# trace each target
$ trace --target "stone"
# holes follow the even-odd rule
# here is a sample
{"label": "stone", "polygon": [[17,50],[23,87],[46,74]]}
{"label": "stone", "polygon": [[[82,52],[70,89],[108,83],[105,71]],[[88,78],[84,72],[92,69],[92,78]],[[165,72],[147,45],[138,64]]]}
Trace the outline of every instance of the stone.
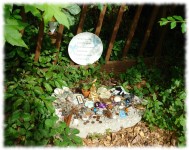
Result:
{"label": "stone", "polygon": [[[77,127],[75,124],[74,126],[72,122],[71,121],[70,128],[76,128],[80,130],[80,134],[79,132],[78,136],[83,137],[85,138],[88,134],[93,133],[105,133],[106,131],[106,129],[111,128],[111,131],[114,132],[120,130],[121,127],[126,128],[132,127],[133,126],[141,120],[142,116],[139,116],[141,115],[137,113],[133,113],[136,109],[132,107],[130,107],[128,108],[130,113],[128,114],[127,114],[126,118],[121,118],[118,116],[114,114],[112,114],[112,119],[109,119],[109,118],[97,115],[96,118],[91,117],[90,122],[92,121],[96,121],[95,122],[94,124],[91,123],[84,125],[82,120],[80,122]],[[118,117],[114,119],[113,115],[117,116]],[[95,120],[98,119],[98,121]]]}
{"label": "stone", "polygon": [[89,108],[95,107],[94,106],[94,102],[92,101],[88,101],[88,99],[85,103],[85,106]]}
{"label": "stone", "polygon": [[82,120],[87,121],[89,118],[89,116],[85,114],[82,116]]}
{"label": "stone", "polygon": [[109,99],[111,96],[111,92],[104,87],[99,87],[101,88],[98,88],[97,92],[100,98],[103,99]]}

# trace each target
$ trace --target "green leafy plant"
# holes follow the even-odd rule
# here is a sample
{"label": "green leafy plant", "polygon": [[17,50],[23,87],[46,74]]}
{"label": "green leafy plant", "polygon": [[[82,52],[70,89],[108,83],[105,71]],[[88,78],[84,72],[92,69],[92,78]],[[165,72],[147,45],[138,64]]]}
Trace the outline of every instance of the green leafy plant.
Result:
{"label": "green leafy plant", "polygon": [[[74,15],[78,15],[81,10],[79,6],[75,4],[64,4],[56,5],[48,4],[44,4],[42,5],[25,5],[23,6],[26,13],[30,12],[36,17],[40,20],[44,20],[45,25],[47,25],[48,21],[49,21],[54,17],[58,22],[58,23],[62,24],[68,28],[69,29],[71,24],[72,26],[74,23]],[[19,13],[20,13],[20,9],[18,9],[14,10],[12,5],[6,5],[4,6],[5,18],[4,33],[5,41],[9,43],[14,46],[19,46],[23,47],[28,48],[28,47],[23,40],[20,31],[24,29],[28,24],[23,22],[22,19],[22,18]]]}
{"label": "green leafy plant", "polygon": [[126,71],[126,73],[121,75],[121,79],[126,82],[123,83],[123,87],[127,88],[127,85],[133,85],[141,81],[141,79],[147,80],[145,86],[141,88],[134,86],[134,88],[129,90],[125,89],[129,92],[132,93],[148,101],[143,105],[146,105],[146,110],[143,117],[144,121],[148,122],[150,127],[157,126],[164,129],[173,131],[177,134],[178,138],[178,146],[182,146],[186,145],[186,108],[185,103],[186,93],[184,87],[184,80],[183,71],[181,67],[170,67],[169,79],[164,77],[162,71],[154,66],[151,68],[147,68],[144,63],[140,59],[139,63]]}
{"label": "green leafy plant", "polygon": [[79,133],[79,131],[75,129],[71,129],[63,122],[57,123],[58,117],[54,113],[54,108],[52,104],[55,98],[50,96],[54,88],[58,87],[67,86],[66,82],[62,80],[61,76],[53,76],[53,72],[49,71],[44,71],[40,69],[29,71],[24,71],[18,70],[18,74],[20,71],[21,79],[15,76],[13,81],[5,81],[6,88],[5,99],[6,106],[5,111],[5,145],[48,145],[67,146],[82,145],[82,140],[75,135]]}
{"label": "green leafy plant", "polygon": [[21,17],[17,17],[19,12],[20,11],[13,10],[13,6],[11,5],[5,5],[4,8],[5,16],[4,14],[5,20],[4,31],[4,35],[5,41],[6,41],[12,45],[19,46],[23,47],[28,48],[24,41],[22,40],[22,36],[20,32],[20,31],[24,29],[28,24],[22,22]]}
{"label": "green leafy plant", "polygon": [[161,21],[159,21],[160,25],[161,26],[168,25],[166,24],[170,23],[170,29],[174,29],[177,25],[177,24],[181,24],[181,29],[182,33],[185,33],[186,31],[186,20],[181,17],[182,16],[178,16],[174,15],[175,16],[169,16],[166,18],[161,18]]}

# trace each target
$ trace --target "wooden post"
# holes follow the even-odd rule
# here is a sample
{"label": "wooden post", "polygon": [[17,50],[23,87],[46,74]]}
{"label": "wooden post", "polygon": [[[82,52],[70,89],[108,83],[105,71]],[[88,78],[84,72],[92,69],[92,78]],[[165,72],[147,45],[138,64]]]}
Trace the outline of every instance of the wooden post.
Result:
{"label": "wooden post", "polygon": [[134,17],[130,30],[130,32],[128,36],[128,38],[125,45],[123,52],[123,56],[121,57],[126,57],[127,54],[131,44],[131,42],[135,33],[135,32],[139,19],[143,6],[144,5],[142,5],[138,6],[138,7]]}
{"label": "wooden post", "polygon": [[82,12],[80,17],[80,21],[78,26],[77,33],[78,34],[82,32],[84,22],[86,15],[87,9],[87,5],[83,5]]}
{"label": "wooden post", "polygon": [[54,61],[53,62],[54,65],[57,64],[59,51],[60,49],[62,37],[63,33],[64,27],[61,23],[59,26],[59,28],[57,33],[56,42],[56,50],[57,48],[58,52],[56,52],[56,57]]}
{"label": "wooden post", "polygon": [[107,6],[106,4],[105,4],[102,11],[101,11],[97,25],[95,33],[98,37],[99,36],[101,29],[103,21],[105,14]]}
{"label": "wooden post", "polygon": [[151,31],[155,20],[159,9],[159,6],[155,6],[151,16],[150,19],[148,26],[145,33],[144,39],[143,39],[141,47],[139,52],[139,56],[142,56],[147,43],[150,36]]}
{"label": "wooden post", "polygon": [[44,30],[44,22],[43,18],[41,22],[40,20],[39,30],[38,33],[38,37],[36,49],[35,54],[34,62],[37,62],[39,58],[41,49],[42,42],[43,38]]}
{"label": "wooden post", "polygon": [[[24,8],[24,6],[22,6],[21,9],[20,14],[22,18],[22,21],[25,22],[26,22],[26,16]],[[24,33],[24,29],[19,32],[22,34],[22,37]]]}
{"label": "wooden post", "polygon": [[125,5],[121,5],[121,7],[120,7],[116,22],[116,23],[113,30],[110,42],[109,43],[108,50],[107,48],[106,59],[105,57],[106,64],[108,62],[111,54],[114,42],[119,28],[120,23],[122,19],[122,16],[124,12]]}

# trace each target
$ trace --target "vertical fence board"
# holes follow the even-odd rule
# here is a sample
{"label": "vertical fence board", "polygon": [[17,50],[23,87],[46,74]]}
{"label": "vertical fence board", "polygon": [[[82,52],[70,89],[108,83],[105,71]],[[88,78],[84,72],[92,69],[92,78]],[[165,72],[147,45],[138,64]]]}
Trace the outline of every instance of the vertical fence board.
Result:
{"label": "vertical fence board", "polygon": [[122,57],[126,57],[127,54],[131,44],[133,37],[135,33],[135,32],[139,19],[143,6],[144,5],[142,5],[138,6],[138,7],[134,17],[130,30],[130,32],[128,36],[128,38],[126,42],[125,46],[123,50],[123,54]]}
{"label": "vertical fence board", "polygon": [[84,22],[86,15],[87,9],[87,5],[83,5],[82,12],[80,17],[80,21],[78,26],[77,33],[75,34],[77,34],[81,33],[83,28]]}
{"label": "vertical fence board", "polygon": [[[26,22],[26,15],[25,10],[23,5],[21,8],[20,14],[22,18],[22,21],[25,22]],[[22,37],[24,33],[24,29],[19,32],[22,34]]]}
{"label": "vertical fence board", "polygon": [[56,52],[56,57],[54,61],[53,60],[53,64],[57,64],[59,51],[60,49],[62,37],[63,33],[64,27],[61,23],[59,26],[59,27],[56,40],[56,50],[57,48],[58,52]]}
{"label": "vertical fence board", "polygon": [[[154,52],[154,56],[156,57],[160,57],[162,52],[162,46],[164,39],[165,36],[168,29],[169,25],[165,25],[167,26],[161,27],[163,28],[161,34],[157,43],[157,45]],[[166,17],[166,7],[167,9],[166,5],[163,10],[162,17]],[[174,10],[171,12],[171,16],[173,13],[176,6],[174,6],[176,5],[172,6],[172,10]]]}
{"label": "vertical fence board", "polygon": [[147,43],[150,36],[151,31],[155,20],[158,13],[159,7],[160,6],[155,6],[151,16],[150,19],[147,29],[145,33],[144,39],[143,39],[141,47],[139,51],[139,56],[142,56]]}
{"label": "vertical fence board", "polygon": [[44,21],[43,18],[41,22],[40,20],[39,30],[38,33],[38,37],[36,49],[35,54],[34,62],[37,62],[39,58],[41,49],[42,42],[44,33]]}
{"label": "vertical fence board", "polygon": [[122,19],[122,16],[124,12],[125,5],[121,5],[121,7],[120,7],[116,22],[116,23],[113,30],[110,42],[109,43],[109,44],[106,55],[105,59],[106,63],[109,61],[113,46],[115,40],[119,27],[120,23]]}
{"label": "vertical fence board", "polygon": [[102,11],[101,11],[97,25],[95,33],[98,37],[99,36],[101,29],[103,21],[105,14],[107,6],[106,4],[105,4]]}

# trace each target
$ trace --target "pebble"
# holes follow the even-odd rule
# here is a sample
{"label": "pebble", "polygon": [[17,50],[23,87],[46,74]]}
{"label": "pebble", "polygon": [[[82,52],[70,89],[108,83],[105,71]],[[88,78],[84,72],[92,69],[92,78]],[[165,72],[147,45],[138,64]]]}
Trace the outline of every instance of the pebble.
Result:
{"label": "pebble", "polygon": [[86,121],[90,118],[86,115],[83,115],[82,118],[82,120]]}
{"label": "pebble", "polygon": [[98,93],[100,98],[103,99],[109,99],[111,96],[111,94],[109,90],[108,90],[104,87],[100,87],[99,89],[98,87],[97,93]]}
{"label": "pebble", "polygon": [[120,102],[121,101],[121,97],[119,96],[115,96],[114,99],[115,102]]}
{"label": "pebble", "polygon": [[92,101],[86,101],[85,104],[86,107],[90,108],[94,107],[94,102]]}

